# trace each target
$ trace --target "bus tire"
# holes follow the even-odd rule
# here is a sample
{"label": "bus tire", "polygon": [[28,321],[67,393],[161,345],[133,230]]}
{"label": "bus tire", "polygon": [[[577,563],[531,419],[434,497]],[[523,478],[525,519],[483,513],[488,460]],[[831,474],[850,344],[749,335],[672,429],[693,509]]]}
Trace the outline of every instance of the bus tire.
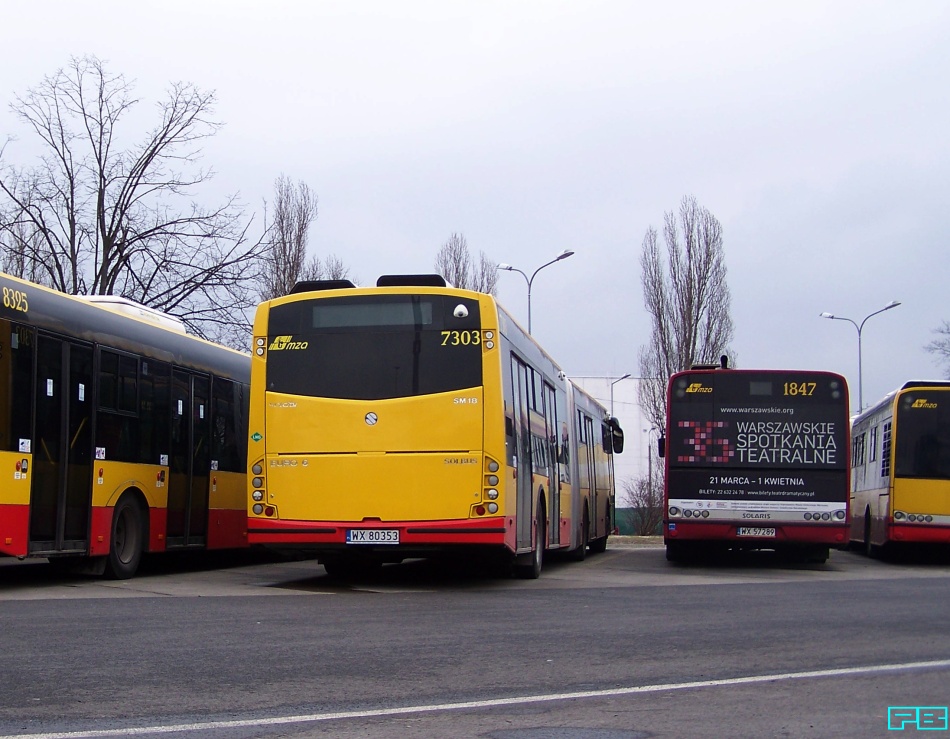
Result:
{"label": "bus tire", "polygon": [[605,534],[604,536],[591,541],[589,545],[590,552],[593,554],[600,554],[606,551],[608,542],[609,534]]}
{"label": "bus tire", "polygon": [[572,550],[569,554],[571,561],[580,562],[586,559],[589,541],[589,514],[585,505],[582,521],[582,527],[579,538],[580,542],[579,546]]}
{"label": "bus tire", "polygon": [[865,512],[863,551],[865,555],[870,558],[876,558],[878,554],[878,548],[872,543],[871,534],[871,517],[869,509]]}
{"label": "bus tire", "polygon": [[665,557],[668,562],[679,563],[686,561],[686,554],[685,547],[681,542],[671,541],[666,544],[666,548]]}
{"label": "bus tire", "polygon": [[140,564],[145,543],[145,527],[142,506],[133,494],[125,494],[120,498],[113,511],[110,539],[110,550],[106,560],[105,574],[107,578],[118,580],[132,578]]}
{"label": "bus tire", "polygon": [[532,552],[531,560],[530,564],[519,566],[518,575],[523,579],[539,579],[543,565],[544,550],[546,539],[546,520],[544,507],[542,503],[538,508],[536,525],[535,540],[535,546]]}

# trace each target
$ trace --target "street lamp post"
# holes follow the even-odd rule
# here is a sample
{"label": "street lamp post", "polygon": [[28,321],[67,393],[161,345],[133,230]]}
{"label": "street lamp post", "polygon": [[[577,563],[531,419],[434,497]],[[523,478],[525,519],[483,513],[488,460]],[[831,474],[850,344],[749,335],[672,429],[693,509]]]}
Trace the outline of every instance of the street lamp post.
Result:
{"label": "street lamp post", "polygon": [[610,414],[612,418],[614,415],[614,385],[623,380],[631,377],[631,373],[627,373],[622,376],[611,382],[610,383]]}
{"label": "street lamp post", "polygon": [[534,279],[537,274],[544,268],[573,255],[574,251],[565,248],[556,258],[542,265],[535,270],[530,277],[523,271],[511,265],[504,263],[498,264],[496,268],[507,271],[517,272],[525,278],[528,289],[528,333],[531,334],[531,292]]}
{"label": "street lamp post", "polygon": [[887,305],[880,309],[869,314],[863,318],[859,324],[851,318],[837,316],[828,312],[821,313],[820,317],[836,320],[841,320],[849,322],[856,328],[858,340],[858,375],[859,407],[858,412],[863,411],[862,364],[862,332],[866,321],[871,317],[878,314],[901,305],[899,301],[893,300]]}

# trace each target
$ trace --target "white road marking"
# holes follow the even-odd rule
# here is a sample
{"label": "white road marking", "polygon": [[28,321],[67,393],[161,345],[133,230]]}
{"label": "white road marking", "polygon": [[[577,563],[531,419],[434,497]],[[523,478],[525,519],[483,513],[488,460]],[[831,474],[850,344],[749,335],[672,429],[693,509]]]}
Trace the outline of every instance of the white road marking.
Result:
{"label": "white road marking", "polygon": [[805,679],[867,675],[908,671],[950,669],[950,659],[928,661],[760,675],[678,683],[658,684],[620,688],[539,695],[382,709],[377,709],[293,715],[269,718],[130,727],[113,729],[6,735],[0,739],[94,739],[100,737],[122,737],[242,728],[259,728],[290,724],[304,724],[340,720],[455,711],[581,699],[598,699],[640,694]]}

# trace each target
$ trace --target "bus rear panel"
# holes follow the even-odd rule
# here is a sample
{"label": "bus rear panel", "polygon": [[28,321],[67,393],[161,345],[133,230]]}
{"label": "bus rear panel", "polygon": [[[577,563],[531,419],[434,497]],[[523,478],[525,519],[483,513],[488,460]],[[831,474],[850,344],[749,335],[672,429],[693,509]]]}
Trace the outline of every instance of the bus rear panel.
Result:
{"label": "bus rear panel", "polygon": [[[500,413],[494,426],[485,424],[485,408],[501,408],[499,364],[484,358],[498,353],[497,322],[490,310],[483,319],[480,301],[474,294],[462,297],[419,288],[412,291],[374,291],[370,294],[320,294],[272,304],[255,328],[255,343],[262,341],[265,352],[256,352],[252,374],[267,380],[252,385],[252,408],[252,433],[253,485],[251,505],[251,542],[301,547],[323,553],[353,549],[396,560],[448,544],[504,546],[506,529],[499,512],[499,476],[504,457],[504,428]],[[482,372],[496,372],[486,386]],[[253,442],[255,431],[261,435],[261,444]]]}
{"label": "bus rear panel", "polygon": [[668,407],[664,535],[670,560],[707,548],[800,550],[823,560],[829,546],[843,547],[847,541],[849,506],[849,434],[847,385],[843,377],[834,373],[805,371],[695,370],[673,375],[668,386]]}

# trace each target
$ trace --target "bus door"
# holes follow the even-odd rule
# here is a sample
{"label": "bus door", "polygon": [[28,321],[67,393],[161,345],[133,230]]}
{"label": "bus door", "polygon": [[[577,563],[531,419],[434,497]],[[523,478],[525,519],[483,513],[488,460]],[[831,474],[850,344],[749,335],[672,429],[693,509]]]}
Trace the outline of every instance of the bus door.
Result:
{"label": "bus door", "polygon": [[519,550],[530,548],[532,543],[532,479],[531,436],[529,423],[527,402],[528,380],[528,367],[512,355],[512,369],[514,429],[514,436],[516,445],[517,477],[516,487],[517,495],[516,509],[517,513],[517,537],[516,545]]}
{"label": "bus door", "polygon": [[172,436],[169,469],[167,524],[167,547],[203,546],[206,542],[210,475],[210,408],[209,397],[210,383],[208,378],[175,368],[172,373],[171,432]]}
{"label": "bus door", "polygon": [[549,491],[549,513],[548,536],[551,545],[560,545],[560,503],[561,491],[557,434],[558,430],[554,388],[546,382],[543,384],[544,400],[544,412],[546,428],[545,444],[548,451],[546,457],[548,461]]}
{"label": "bus door", "polygon": [[92,464],[91,448],[93,351],[91,346],[40,334],[37,338],[37,371],[35,387],[36,423],[33,439],[33,482],[30,511],[30,552],[87,552],[91,498]]}
{"label": "bus door", "polygon": [[606,491],[600,491],[597,486],[596,465],[596,440],[594,436],[593,420],[585,414],[583,418],[584,428],[584,437],[587,441],[585,452],[587,460],[587,476],[591,501],[591,522],[593,526],[593,538],[598,538],[606,532],[599,529],[598,524],[600,517],[601,506],[605,504],[603,500],[606,496]]}
{"label": "bus door", "polygon": [[595,485],[593,424],[592,419],[578,409],[576,416],[577,433],[578,477],[577,484],[580,489],[582,500],[586,498],[589,502],[589,521],[588,533],[591,538],[597,538],[598,499]]}

